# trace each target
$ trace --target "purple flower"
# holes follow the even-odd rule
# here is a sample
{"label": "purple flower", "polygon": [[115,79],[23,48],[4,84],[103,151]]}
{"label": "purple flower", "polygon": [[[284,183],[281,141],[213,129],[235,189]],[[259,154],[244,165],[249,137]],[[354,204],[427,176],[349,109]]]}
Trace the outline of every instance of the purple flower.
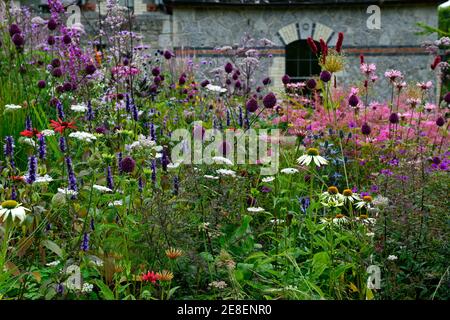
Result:
{"label": "purple flower", "polygon": [[269,193],[273,190],[269,187],[267,186],[262,186],[261,188],[261,192],[265,193]]}
{"label": "purple flower", "polygon": [[282,82],[284,85],[289,84],[291,79],[290,79],[289,75],[285,74],[282,78]]}
{"label": "purple flower", "polygon": [[63,106],[61,102],[59,100],[56,105],[58,116],[61,120],[64,120],[65,116],[63,109]]}
{"label": "purple flower", "polygon": [[262,83],[264,84],[262,85],[269,85],[271,83],[271,79],[268,77],[264,79],[263,79]]}
{"label": "purple flower", "polygon": [[364,123],[361,128],[361,131],[363,135],[370,135],[371,131],[371,130],[370,126],[366,123]]}
{"label": "purple flower", "polygon": [[160,74],[160,68],[158,67],[154,67],[151,72],[152,72],[152,75],[156,77],[157,76]]}
{"label": "purple flower", "polygon": [[47,40],[47,44],[51,46],[53,46],[56,42],[55,37],[53,36],[48,36]]}
{"label": "purple flower", "polygon": [[174,195],[178,195],[179,191],[179,180],[178,176],[175,176],[173,179],[173,193]]}
{"label": "purple flower", "polygon": [[77,181],[74,173],[72,160],[70,157],[66,157],[65,159],[67,168],[68,176],[68,181],[69,185],[68,188],[69,190],[78,191]]}
{"label": "purple flower", "polygon": [[155,128],[153,122],[150,125],[150,136],[152,141],[156,141],[156,135]]}
{"label": "purple flower", "polygon": [[15,33],[12,38],[12,42],[14,43],[16,47],[21,47],[25,44],[25,40],[21,34],[19,33]]}
{"label": "purple flower", "polygon": [[112,174],[111,169],[111,168],[109,165],[107,168],[107,187],[112,190],[114,189],[114,183]]}
{"label": "purple flower", "polygon": [[448,104],[450,104],[450,92],[448,92],[444,97],[444,101]]}
{"label": "purple flower", "polygon": [[66,142],[64,137],[60,137],[59,142],[59,148],[61,152],[65,153],[67,149]]}
{"label": "purple flower", "polygon": [[246,104],[246,109],[250,112],[255,112],[258,108],[258,103],[256,99],[252,98],[248,100]]}
{"label": "purple flower", "polygon": [[436,125],[440,127],[444,126],[445,122],[445,119],[441,116],[442,117],[438,117],[438,119],[436,121]]}
{"label": "purple flower", "polygon": [[201,83],[201,87],[205,87],[210,84],[210,81],[205,79],[205,81],[204,79]]}
{"label": "purple flower", "polygon": [[54,30],[57,28],[57,22],[52,18],[50,19],[49,20],[47,24],[48,29],[53,31]]}
{"label": "purple flower", "polygon": [[388,176],[392,176],[393,174],[393,172],[391,170],[387,169],[383,169],[379,172],[383,175]]}
{"label": "purple flower", "polygon": [[154,158],[151,163],[151,171],[152,169],[151,179],[154,184],[156,184],[156,161]]}
{"label": "purple flower", "polygon": [[230,74],[233,70],[233,66],[229,61],[225,66],[224,68],[226,73]]}
{"label": "purple flower", "polygon": [[330,81],[332,76],[330,72],[326,71],[322,71],[320,74],[320,79],[324,82],[326,83]]}
{"label": "purple flower", "polygon": [[18,25],[16,24],[11,24],[9,28],[9,33],[12,38],[15,34],[17,34],[21,33],[21,31]]}
{"label": "purple flower", "polygon": [[66,34],[65,36],[64,34],[62,41],[63,39],[63,43],[67,45],[71,43],[72,41],[71,37],[70,36]]}
{"label": "purple flower", "polygon": [[28,168],[28,172],[26,176],[26,181],[28,184],[32,184],[36,179],[37,169],[37,159],[34,155],[29,157]]}
{"label": "purple flower", "polygon": [[44,89],[46,87],[46,83],[45,80],[39,80],[37,84],[37,87],[40,89]]}
{"label": "purple flower", "polygon": [[242,109],[243,108],[239,107],[239,114],[238,123],[240,127],[242,127],[244,123],[243,122],[243,114]]}
{"label": "purple flower", "polygon": [[5,138],[4,153],[5,157],[13,158],[14,154],[14,138],[11,136],[6,136]]}
{"label": "purple flower", "polygon": [[392,113],[389,117],[389,121],[391,124],[395,124],[399,123],[399,117],[397,113]]}
{"label": "purple flower", "polygon": [[311,90],[314,90],[316,88],[317,84],[317,82],[313,79],[309,79],[306,84],[307,88]]}
{"label": "purple flower", "polygon": [[82,243],[81,244],[80,249],[83,251],[87,252],[89,249],[89,242],[90,238],[88,233],[85,232],[83,235]]}
{"label": "purple flower", "polygon": [[91,101],[88,101],[87,106],[86,116],[86,120],[90,121],[94,120],[95,114],[92,108]]}
{"label": "purple flower", "polygon": [[142,177],[139,177],[138,182],[138,190],[141,194],[143,191],[144,186],[144,182],[142,178]]}
{"label": "purple flower", "polygon": [[132,157],[128,156],[121,160],[119,164],[121,171],[125,172],[126,173],[130,173],[134,171],[136,163],[134,159]]}
{"label": "purple flower", "polygon": [[299,197],[300,209],[305,215],[307,210],[310,205],[310,198],[308,197],[301,197],[300,199]]}
{"label": "purple flower", "polygon": [[52,74],[54,77],[58,77],[57,78],[62,76],[63,73],[62,72],[61,68],[57,67],[59,68],[55,68],[52,70]]}
{"label": "purple flower", "polygon": [[168,50],[165,50],[163,56],[164,54],[164,57],[165,59],[170,60],[174,55],[173,53]]}
{"label": "purple flower", "polygon": [[57,68],[61,66],[61,62],[58,58],[54,58],[53,60],[52,58],[51,65],[53,68]]}
{"label": "purple flower", "polygon": [[88,64],[85,68],[85,70],[86,74],[91,75],[95,73],[96,69],[96,67],[92,64]]}
{"label": "purple flower", "polygon": [[270,92],[265,96],[263,100],[263,104],[266,108],[270,109],[274,107],[276,105],[277,101],[276,97],[274,93]]}
{"label": "purple flower", "polygon": [[372,185],[370,191],[373,193],[377,193],[379,191],[379,187],[376,185]]}
{"label": "purple flower", "polygon": [[33,131],[32,121],[30,117],[27,115],[25,122],[25,126],[26,130],[31,131]]}
{"label": "purple flower", "polygon": [[17,200],[17,191],[15,186],[12,186],[11,189],[11,194],[10,199],[13,200]]}
{"label": "purple flower", "polygon": [[46,153],[47,153],[46,149],[46,145],[45,138],[43,135],[40,135],[38,139],[39,147],[39,158],[41,159],[45,159],[46,157]]}
{"label": "purple flower", "polygon": [[359,104],[359,98],[355,95],[351,95],[348,101],[348,102],[350,106],[355,107]]}

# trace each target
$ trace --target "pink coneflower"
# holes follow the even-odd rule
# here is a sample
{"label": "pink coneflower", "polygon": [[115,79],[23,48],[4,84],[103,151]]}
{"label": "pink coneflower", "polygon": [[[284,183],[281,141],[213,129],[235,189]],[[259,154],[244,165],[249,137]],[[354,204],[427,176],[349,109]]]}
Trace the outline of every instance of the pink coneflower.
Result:
{"label": "pink coneflower", "polygon": [[431,111],[437,108],[435,104],[430,103],[426,103],[425,108],[424,106],[425,110],[430,111]]}
{"label": "pink coneflower", "polygon": [[415,107],[421,103],[421,99],[415,98],[410,98],[406,100],[406,103],[410,105],[413,109]]}
{"label": "pink coneflower", "polygon": [[401,90],[406,87],[407,87],[407,83],[403,81],[401,81],[396,83],[395,84],[396,88],[400,90]]}
{"label": "pink coneflower", "polygon": [[391,81],[395,81],[397,78],[402,79],[403,79],[403,75],[402,75],[401,71],[395,70],[392,69],[385,72],[385,77],[390,79]]}
{"label": "pink coneflower", "polygon": [[417,87],[421,88],[423,90],[427,90],[431,88],[432,88],[433,84],[432,81],[428,81],[426,82],[419,82],[417,83]]}

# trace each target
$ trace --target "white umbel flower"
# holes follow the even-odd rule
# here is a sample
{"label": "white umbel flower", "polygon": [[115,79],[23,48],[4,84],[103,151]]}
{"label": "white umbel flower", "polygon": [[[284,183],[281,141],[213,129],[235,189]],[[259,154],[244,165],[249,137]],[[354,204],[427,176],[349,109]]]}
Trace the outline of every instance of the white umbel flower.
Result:
{"label": "white umbel flower", "polygon": [[298,158],[297,161],[300,165],[305,165],[307,166],[313,163],[318,167],[322,165],[327,165],[328,161],[324,158],[319,155],[319,151],[315,148],[308,148],[307,153]]}
{"label": "white umbel flower", "polygon": [[4,110],[15,110],[23,108],[21,107],[23,106],[12,104],[6,104],[4,108],[6,109]]}
{"label": "white umbel flower", "polygon": [[41,131],[41,134],[44,136],[54,136],[55,134],[56,133],[52,130],[48,129],[45,129]]}
{"label": "white umbel flower", "polygon": [[123,201],[121,200],[116,200],[108,204],[109,207],[117,206],[121,206],[123,205]]}
{"label": "white umbel flower", "polygon": [[180,166],[181,162],[177,162],[173,163],[169,163],[167,166],[167,167],[169,170],[178,168]]}
{"label": "white umbel flower", "polygon": [[94,183],[93,188],[101,192],[105,193],[112,192],[113,190],[107,187],[99,185],[95,185]]}
{"label": "white umbel flower", "polygon": [[236,176],[236,172],[232,170],[226,169],[220,169],[216,170],[217,173],[221,175],[231,176],[234,177]]}
{"label": "white umbel flower", "polygon": [[219,156],[216,156],[211,159],[215,162],[214,163],[218,164],[222,164],[233,165],[233,162],[227,158]]}
{"label": "white umbel flower", "polygon": [[217,86],[210,84],[209,83],[206,87],[206,89],[208,89],[210,91],[218,93],[223,93],[227,92],[227,89],[225,88],[219,87],[221,86]]}
{"label": "white umbel flower", "polygon": [[213,180],[218,180],[219,178],[220,177],[209,175],[204,175],[204,179],[205,178]]}
{"label": "white umbel flower", "polygon": [[93,288],[93,284],[88,283],[84,283],[81,290],[82,293],[88,293],[92,292]]}
{"label": "white umbel flower", "polygon": [[78,192],[73,190],[70,190],[66,188],[58,188],[58,193],[61,193],[62,194],[74,196],[78,194]]}
{"label": "white umbel flower", "polygon": [[387,259],[387,260],[392,261],[394,261],[398,259],[399,258],[395,255],[389,255]]}
{"label": "white umbel flower", "polygon": [[275,177],[271,176],[267,177],[266,177],[261,180],[261,181],[266,183],[271,182],[275,180]]}
{"label": "white umbel flower", "polygon": [[288,175],[293,174],[300,172],[299,171],[299,170],[295,168],[285,168],[279,171],[282,173],[286,174],[290,174]]}
{"label": "white umbel flower", "polygon": [[29,209],[25,208],[19,203],[13,200],[9,200],[2,202],[0,206],[0,217],[4,222],[10,215],[13,221],[16,217],[19,219],[21,224],[25,219],[26,217],[26,211],[30,211]]}
{"label": "white umbel flower", "polygon": [[256,213],[259,212],[264,212],[265,210],[264,208],[260,207],[250,207],[246,209],[248,210],[247,211]]}
{"label": "white umbel flower", "polygon": [[86,132],[80,131],[76,131],[78,132],[73,132],[69,134],[69,137],[71,137],[82,141],[91,142],[97,139],[93,134]]}
{"label": "white umbel flower", "polygon": [[75,112],[86,112],[87,110],[87,106],[85,104],[81,103],[82,104],[76,104],[71,106],[70,109]]}
{"label": "white umbel flower", "polygon": [[50,176],[46,174],[47,175],[41,176],[36,176],[36,180],[33,183],[33,184],[48,183],[53,181],[53,178]]}

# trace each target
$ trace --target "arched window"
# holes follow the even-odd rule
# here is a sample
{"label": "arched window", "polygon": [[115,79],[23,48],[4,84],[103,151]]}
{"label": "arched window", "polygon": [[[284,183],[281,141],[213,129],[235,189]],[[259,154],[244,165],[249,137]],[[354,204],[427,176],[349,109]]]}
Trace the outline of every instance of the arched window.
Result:
{"label": "arched window", "polygon": [[[321,69],[318,62],[318,58],[312,53],[310,48],[308,45],[306,40],[298,40],[291,43],[286,46],[286,73],[290,76],[292,80],[297,81],[303,81],[320,74]],[[318,49],[320,55],[320,44],[316,42],[316,45]]]}

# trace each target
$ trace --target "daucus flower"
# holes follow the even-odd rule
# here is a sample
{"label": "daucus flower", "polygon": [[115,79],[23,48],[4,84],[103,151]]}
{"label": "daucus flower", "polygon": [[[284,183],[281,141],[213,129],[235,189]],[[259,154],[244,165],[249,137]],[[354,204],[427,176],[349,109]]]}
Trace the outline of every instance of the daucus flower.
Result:
{"label": "daucus flower", "polygon": [[313,162],[318,168],[322,165],[326,165],[329,163],[326,159],[319,155],[319,153],[318,149],[314,148],[309,148],[306,153],[297,159],[297,162],[301,165],[309,165]]}
{"label": "daucus flower", "polygon": [[20,224],[21,223],[25,220],[26,216],[26,211],[30,211],[29,209],[25,208],[19,203],[14,200],[9,200],[2,202],[0,206],[0,217],[4,221],[6,221],[10,216],[13,222],[16,218],[20,220]]}
{"label": "daucus flower", "polygon": [[77,132],[73,132],[69,134],[69,137],[74,138],[81,141],[92,142],[97,139],[96,136],[88,132],[78,131]]}
{"label": "daucus flower", "polygon": [[264,212],[265,210],[264,208],[260,207],[248,207],[247,210],[249,212],[257,213],[260,212]]}
{"label": "daucus flower", "polygon": [[299,170],[295,168],[285,168],[280,170],[281,173],[287,174],[289,175],[294,174],[299,172]]}

